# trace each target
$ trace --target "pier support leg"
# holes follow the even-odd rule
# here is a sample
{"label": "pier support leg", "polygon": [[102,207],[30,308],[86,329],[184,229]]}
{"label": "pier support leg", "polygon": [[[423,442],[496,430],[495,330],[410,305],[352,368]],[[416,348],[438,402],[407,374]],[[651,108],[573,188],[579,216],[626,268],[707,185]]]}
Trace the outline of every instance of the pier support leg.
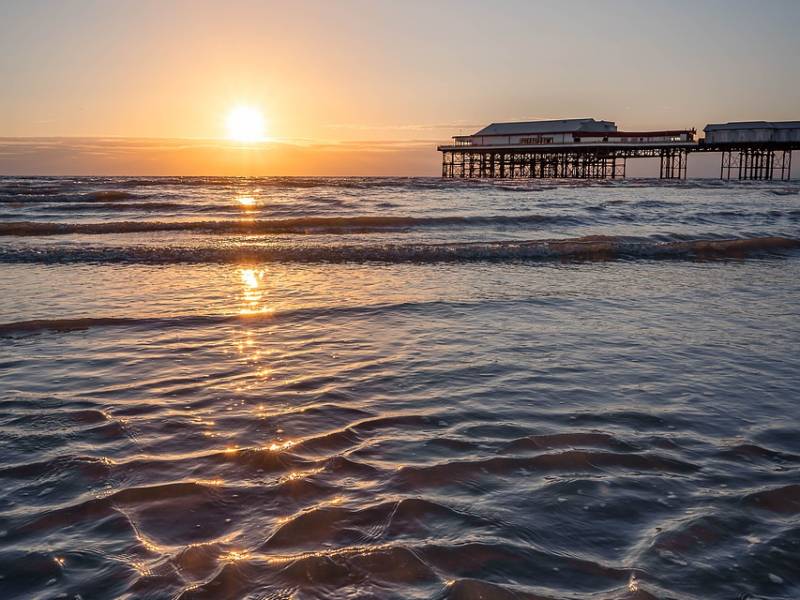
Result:
{"label": "pier support leg", "polygon": [[789,178],[789,169],[791,162],[791,151],[783,151],[780,160],[776,160],[776,151],[772,149],[756,148],[746,148],[739,150],[728,150],[722,152],[720,179],[731,180],[731,174],[735,169],[739,180],[774,180],[777,171],[782,181]]}
{"label": "pier support leg", "polygon": [[730,180],[733,172],[736,171],[739,179],[742,179],[743,173],[743,166],[745,158],[742,152],[738,151],[727,150],[722,152],[720,175],[720,179]]}
{"label": "pier support leg", "polygon": [[660,151],[660,179],[685,179],[687,168],[687,154],[686,150],[679,148],[671,148]]}
{"label": "pier support leg", "polygon": [[778,162],[777,169],[779,172],[781,181],[786,181],[790,180],[791,176],[791,168],[792,150],[783,150],[779,161]]}
{"label": "pier support leg", "polygon": [[626,176],[626,159],[624,156],[618,158],[614,156],[613,163],[613,172],[612,177],[616,179],[617,178],[624,179]]}

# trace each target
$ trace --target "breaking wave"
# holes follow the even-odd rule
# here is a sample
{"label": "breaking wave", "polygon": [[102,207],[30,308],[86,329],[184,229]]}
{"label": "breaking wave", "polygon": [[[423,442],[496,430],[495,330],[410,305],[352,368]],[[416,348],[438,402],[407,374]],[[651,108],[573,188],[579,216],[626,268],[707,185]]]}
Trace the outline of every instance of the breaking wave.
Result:
{"label": "breaking wave", "polygon": [[426,227],[490,225],[570,224],[576,224],[580,221],[576,217],[530,214],[513,216],[504,215],[427,217],[393,216],[311,217],[264,220],[218,221],[131,221],[84,223],[66,223],[22,221],[0,223],[0,236],[33,236],[83,234],[95,235],[152,232],[197,232],[223,234],[325,233],[336,234],[365,233],[408,229],[416,227]]}
{"label": "breaking wave", "polygon": [[[768,193],[778,195],[798,195],[800,188],[795,182],[751,181],[721,181],[717,179],[667,180],[644,178],[612,180],[572,179],[555,180],[543,179],[443,179],[436,177],[213,177],[188,176],[161,176],[157,177],[87,177],[65,178],[0,178],[0,202],[39,197],[61,197],[66,201],[105,195],[107,199],[123,199],[131,196],[129,190],[147,190],[151,188],[170,188],[174,190],[206,189],[237,190],[246,187],[275,190],[320,189],[353,190],[388,190],[415,191],[461,189],[468,190],[482,189],[509,192],[539,192],[562,188],[633,189],[658,187],[662,189],[752,189],[762,189]],[[87,188],[102,188],[86,194]]]}
{"label": "breaking wave", "polygon": [[19,188],[9,189],[0,189],[0,203],[12,203],[16,204],[33,203],[110,202],[134,199],[146,197],[122,190],[102,190],[83,193],[66,193],[62,190],[57,188]]}
{"label": "breaking wave", "polygon": [[648,238],[635,238],[608,236],[588,236],[565,239],[447,243],[293,245],[197,247],[165,246],[44,246],[38,247],[0,246],[0,263],[132,263],[145,264],[210,263],[233,264],[267,262],[324,263],[356,263],[377,262],[382,263],[499,262],[558,260],[672,259],[676,260],[742,258],[764,254],[783,254],[800,248],[800,239],[776,236],[733,239],[706,239],[659,241]]}

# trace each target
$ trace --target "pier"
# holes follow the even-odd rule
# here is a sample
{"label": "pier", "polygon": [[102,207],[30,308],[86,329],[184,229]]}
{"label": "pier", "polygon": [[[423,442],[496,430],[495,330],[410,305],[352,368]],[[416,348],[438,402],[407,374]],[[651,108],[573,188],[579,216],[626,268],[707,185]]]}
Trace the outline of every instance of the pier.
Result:
{"label": "pier", "polygon": [[611,179],[626,178],[626,160],[633,158],[660,158],[660,179],[686,179],[689,154],[696,152],[721,153],[720,178],[746,180],[790,180],[792,151],[800,149],[800,122],[768,122],[762,121],[706,125],[704,129],[705,137],[697,140],[695,129],[635,132],[618,131],[615,123],[586,118],[508,123],[494,123],[469,136],[454,136],[451,144],[437,146],[442,154],[442,178],[532,178]]}

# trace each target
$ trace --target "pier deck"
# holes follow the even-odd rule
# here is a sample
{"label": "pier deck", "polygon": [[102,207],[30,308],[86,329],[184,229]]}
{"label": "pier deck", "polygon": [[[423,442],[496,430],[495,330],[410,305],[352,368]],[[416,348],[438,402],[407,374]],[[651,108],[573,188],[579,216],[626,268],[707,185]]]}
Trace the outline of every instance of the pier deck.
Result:
{"label": "pier deck", "polygon": [[701,142],[649,143],[607,142],[609,143],[469,146],[453,144],[437,147],[443,156],[442,176],[446,178],[562,178],[613,179],[625,177],[627,158],[660,158],[660,179],[686,179],[688,154],[695,152],[721,153],[720,178],[748,180],[788,180],[791,176],[791,152],[800,149],[800,142],[783,142],[706,144]]}

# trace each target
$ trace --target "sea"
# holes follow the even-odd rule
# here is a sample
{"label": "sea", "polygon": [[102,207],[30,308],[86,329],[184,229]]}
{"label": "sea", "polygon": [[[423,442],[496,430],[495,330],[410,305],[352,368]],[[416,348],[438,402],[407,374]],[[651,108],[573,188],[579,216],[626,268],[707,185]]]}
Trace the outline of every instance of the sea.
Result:
{"label": "sea", "polygon": [[800,182],[655,181],[467,181],[430,178],[4,177],[0,179],[0,599],[150,599],[771,600],[800,598]]}

